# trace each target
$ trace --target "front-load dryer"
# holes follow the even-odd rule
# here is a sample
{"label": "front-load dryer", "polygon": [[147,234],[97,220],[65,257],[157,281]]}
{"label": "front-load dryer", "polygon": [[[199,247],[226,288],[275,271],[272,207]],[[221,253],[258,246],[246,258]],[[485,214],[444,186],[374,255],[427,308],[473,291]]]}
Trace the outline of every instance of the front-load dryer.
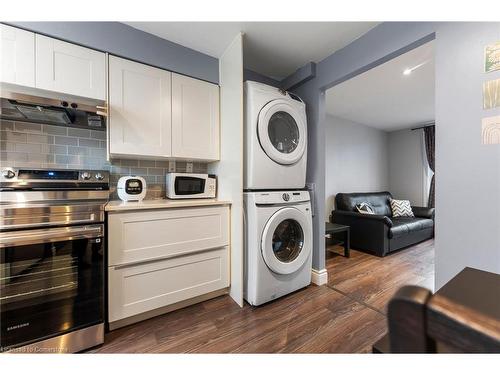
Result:
{"label": "front-load dryer", "polygon": [[305,188],[307,155],[307,124],[305,106],[304,102],[295,95],[273,87],[252,81],[246,81],[244,85],[245,97],[244,190],[300,189]]}
{"label": "front-load dryer", "polygon": [[312,223],[310,199],[308,191],[273,191],[269,192],[244,192],[245,228],[245,238],[244,297],[249,304],[256,306],[268,302],[309,285],[311,281],[312,257],[313,244],[312,233]]}

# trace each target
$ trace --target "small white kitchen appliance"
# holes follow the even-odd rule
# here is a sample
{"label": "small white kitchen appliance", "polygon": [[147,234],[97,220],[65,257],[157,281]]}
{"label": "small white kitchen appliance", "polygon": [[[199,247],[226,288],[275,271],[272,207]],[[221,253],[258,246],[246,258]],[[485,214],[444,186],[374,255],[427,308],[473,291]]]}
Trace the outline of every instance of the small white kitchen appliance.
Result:
{"label": "small white kitchen appliance", "polygon": [[147,188],[146,182],[144,178],[139,176],[123,176],[118,180],[117,189],[117,193],[119,198],[123,201],[141,201],[145,198],[146,194]]}

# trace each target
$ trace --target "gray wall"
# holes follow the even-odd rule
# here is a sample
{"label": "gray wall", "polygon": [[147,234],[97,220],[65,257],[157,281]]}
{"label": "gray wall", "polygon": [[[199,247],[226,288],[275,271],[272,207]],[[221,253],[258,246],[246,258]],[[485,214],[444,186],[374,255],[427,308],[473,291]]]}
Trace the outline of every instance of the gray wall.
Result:
{"label": "gray wall", "polygon": [[500,145],[481,145],[481,118],[487,116],[500,115],[500,108],[486,111],[482,109],[482,85],[485,81],[500,78],[500,71],[484,74],[484,45],[500,41],[500,23],[445,23],[439,27],[436,40],[436,207],[437,214],[436,269],[436,283],[439,288],[464,267],[468,266],[494,272],[500,273]]}
{"label": "gray wall", "polygon": [[244,69],[243,74],[244,78],[244,81],[250,80],[251,81],[259,82],[265,84],[275,87],[281,87],[281,82],[256,72],[249,69]]}
{"label": "gray wall", "polygon": [[387,190],[389,186],[388,155],[388,133],[383,131],[347,120],[327,115],[325,124],[326,128],[325,146],[326,154],[326,171],[325,176],[326,184],[325,188],[326,200],[325,220],[329,222],[329,216],[334,206],[335,195],[340,192],[358,192],[381,191]]}
{"label": "gray wall", "polygon": [[88,47],[175,72],[214,83],[219,81],[218,59],[136,29],[118,22],[10,22],[11,25]]}
{"label": "gray wall", "polygon": [[[324,185],[325,158],[324,135],[325,99],[324,90],[404,53],[435,38],[436,70],[436,290],[465,267],[470,266],[493,272],[500,273],[500,152],[499,146],[480,146],[481,117],[498,113],[499,109],[483,111],[481,105],[481,89],[483,81],[499,78],[500,72],[484,74],[484,45],[500,40],[500,23],[464,23],[390,22],[379,25],[357,40],[318,63],[316,77],[296,90],[307,103],[309,136],[308,159],[308,182],[316,185],[317,202],[324,202],[325,196]],[[317,213],[314,219],[314,239],[313,268],[323,270],[325,263],[324,234],[324,204],[317,205]]]}
{"label": "gray wall", "polygon": [[325,269],[325,245],[324,236],[325,224],[324,220],[325,214],[325,116],[326,112],[325,103],[325,90],[366,71],[418,46],[434,38],[435,24],[431,23],[416,23],[392,22],[379,25],[349,45],[329,56],[316,65],[316,76],[293,90],[305,101],[308,120],[308,152],[307,183],[315,189],[315,196],[314,205],[316,214],[313,218],[313,240],[314,244],[313,257],[313,268],[317,270]]}
{"label": "gray wall", "polygon": [[411,130],[407,129],[388,133],[388,154],[389,176],[389,190],[396,199],[406,199],[410,200],[411,204],[417,206],[427,206],[427,164],[423,147],[422,130]]}
{"label": "gray wall", "polygon": [[[162,160],[113,159],[109,163],[106,159],[106,136],[104,131],[97,131],[65,127],[0,120],[0,167],[10,166],[15,167],[89,169],[102,169],[111,171],[111,182],[112,198],[117,199],[115,192],[116,183],[121,176],[130,175],[139,175],[145,178],[147,185],[147,199],[152,199],[165,197],[165,175],[168,170],[169,162]],[[193,169],[194,173],[207,173],[207,163],[193,163]],[[177,161],[175,165],[177,172],[186,172],[186,163]]]}

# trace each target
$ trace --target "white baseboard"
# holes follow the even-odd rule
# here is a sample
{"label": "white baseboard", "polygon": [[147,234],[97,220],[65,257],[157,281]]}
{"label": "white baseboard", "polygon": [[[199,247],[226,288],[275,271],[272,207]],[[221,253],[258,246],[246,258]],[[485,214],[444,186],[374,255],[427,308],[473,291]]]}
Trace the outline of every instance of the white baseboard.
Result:
{"label": "white baseboard", "polygon": [[328,274],[326,269],[319,270],[312,269],[312,283],[316,284],[317,285],[322,285],[327,284],[328,280]]}

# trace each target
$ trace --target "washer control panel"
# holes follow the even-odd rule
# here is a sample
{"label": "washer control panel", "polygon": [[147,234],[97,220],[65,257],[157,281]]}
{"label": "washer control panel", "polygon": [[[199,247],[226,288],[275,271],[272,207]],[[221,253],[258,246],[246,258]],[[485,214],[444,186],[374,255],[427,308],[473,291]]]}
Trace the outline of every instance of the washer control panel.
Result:
{"label": "washer control panel", "polygon": [[309,191],[269,191],[267,192],[261,192],[256,194],[255,199],[256,204],[291,204],[299,202],[305,202],[310,201]]}

